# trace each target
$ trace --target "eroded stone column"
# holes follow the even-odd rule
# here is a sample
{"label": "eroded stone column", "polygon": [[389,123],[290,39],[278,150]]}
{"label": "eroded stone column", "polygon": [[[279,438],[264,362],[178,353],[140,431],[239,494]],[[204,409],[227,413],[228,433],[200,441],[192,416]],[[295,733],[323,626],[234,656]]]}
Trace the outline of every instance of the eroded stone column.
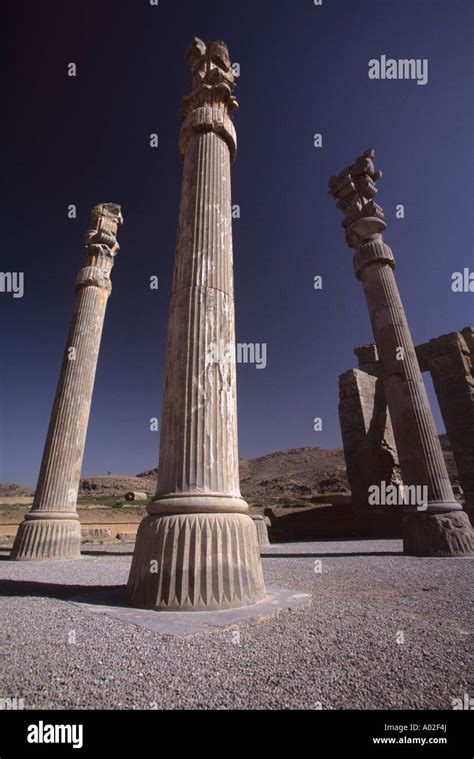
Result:
{"label": "eroded stone column", "polygon": [[474,357],[471,348],[473,329],[468,327],[461,332],[450,333],[433,339],[416,349],[421,368],[430,372],[441,412],[455,460],[460,482],[464,492],[466,511],[474,517]]}
{"label": "eroded stone column", "polygon": [[394,275],[395,262],[391,249],[383,241],[382,234],[386,227],[382,208],[373,199],[377,192],[375,181],[382,176],[373,164],[374,150],[368,150],[351,165],[330,180],[330,194],[338,200],[338,208],[346,215],[342,225],[345,229],[347,245],[355,249],[354,264],[356,276],[362,283],[368,306],[398,452],[404,486],[427,486],[428,498],[426,511],[413,510],[406,506],[402,527],[405,553],[413,555],[450,555],[471,553],[474,549],[474,534],[468,518],[454,498],[412,339]]}
{"label": "eroded stone column", "polygon": [[372,344],[356,348],[354,352],[359,360],[359,367],[346,372],[339,377],[339,415],[348,480],[351,488],[354,523],[358,533],[367,535],[400,534],[401,510],[380,504],[376,505],[369,505],[369,487],[374,484],[384,482],[389,486],[399,486],[401,482],[399,462],[382,379],[379,375],[380,371],[376,346]]}
{"label": "eroded stone column", "polygon": [[111,290],[110,272],[119,247],[116,237],[118,225],[123,222],[120,206],[108,202],[94,207],[91,216],[91,229],[86,235],[85,259],[87,265],[79,272],[75,285],[76,297],[74,311],[49,425],[33,506],[18,529],[11,556],[16,560],[73,559],[80,557],[81,530],[76,504],[95,375],[107,301]]}
{"label": "eroded stone column", "polygon": [[147,508],[149,516],[140,524],[128,586],[129,598],[134,605],[161,610],[194,610],[228,608],[253,603],[263,598],[265,591],[255,527],[248,513],[248,507],[240,494],[237,445],[236,372],[231,207],[231,164],[236,154],[236,134],[231,118],[238,104],[232,94],[235,85],[227,48],[223,42],[207,44],[195,38],[186,56],[192,72],[192,93],[183,99],[180,153],[184,162],[174,277],[169,320],[165,385],[162,412],[160,444],[159,485],[154,501]]}

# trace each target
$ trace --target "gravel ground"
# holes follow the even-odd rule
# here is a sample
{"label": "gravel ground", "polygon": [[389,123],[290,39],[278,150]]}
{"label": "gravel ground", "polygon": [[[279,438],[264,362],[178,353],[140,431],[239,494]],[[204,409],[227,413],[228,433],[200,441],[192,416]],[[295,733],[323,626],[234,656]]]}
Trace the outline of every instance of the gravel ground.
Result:
{"label": "gravel ground", "polygon": [[399,540],[294,543],[270,546],[261,552],[267,584],[312,594],[313,604],[308,608],[282,612],[264,621],[182,637],[167,636],[80,608],[66,599],[92,588],[125,584],[131,561],[131,546],[101,546],[88,550],[79,562],[17,563],[7,561],[8,551],[0,551],[0,655],[1,667],[0,698],[23,698],[27,709],[176,709],[187,708],[210,709],[451,709],[451,700],[474,692],[469,677],[469,638],[471,614],[472,560],[468,558],[423,559],[403,557]]}

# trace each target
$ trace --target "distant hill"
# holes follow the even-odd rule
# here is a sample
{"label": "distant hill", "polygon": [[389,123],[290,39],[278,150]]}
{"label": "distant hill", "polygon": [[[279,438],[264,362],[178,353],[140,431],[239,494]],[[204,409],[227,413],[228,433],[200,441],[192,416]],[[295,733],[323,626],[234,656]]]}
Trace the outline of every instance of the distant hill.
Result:
{"label": "distant hill", "polygon": [[[325,449],[308,447],[275,452],[255,459],[240,459],[240,479],[242,495],[246,498],[265,505],[281,498],[295,502],[302,502],[311,495],[345,491],[349,488],[346,473],[346,469],[342,449]],[[152,479],[156,482],[158,470],[152,469],[137,475],[145,481]]]}
{"label": "distant hill", "polygon": [[12,483],[0,483],[0,497],[28,497],[33,495],[34,491],[27,487],[18,484]]}
{"label": "distant hill", "polygon": [[255,459],[240,460],[240,476],[242,493],[246,498],[257,499],[261,497],[269,498],[289,498],[297,500],[300,496],[305,497],[317,494],[327,494],[349,490],[344,459],[342,449],[325,449],[308,447],[275,452]]}
{"label": "distant hill", "polygon": [[[254,459],[240,459],[240,472],[242,495],[252,503],[266,505],[284,500],[291,506],[306,502],[310,496],[343,492],[349,489],[344,458],[342,449],[327,449],[307,447],[274,452]],[[89,496],[94,497],[121,496],[129,490],[147,491],[151,495],[156,491],[158,469],[151,469],[135,476],[115,475],[82,478],[79,496],[83,498]],[[453,484],[459,484],[455,463],[446,435],[441,435],[440,439],[448,469]],[[11,484],[0,485],[0,496],[30,495],[31,491],[19,485]]]}
{"label": "distant hill", "polygon": [[[306,447],[275,452],[253,459],[240,459],[240,480],[242,493],[245,498],[263,505],[282,499],[291,503],[303,502],[310,497],[316,495],[332,494],[349,490],[344,457],[342,449],[327,449]],[[459,484],[454,458],[446,435],[441,435],[440,439],[448,470],[453,484]],[[138,477],[156,482],[158,470],[154,469],[139,474]]]}

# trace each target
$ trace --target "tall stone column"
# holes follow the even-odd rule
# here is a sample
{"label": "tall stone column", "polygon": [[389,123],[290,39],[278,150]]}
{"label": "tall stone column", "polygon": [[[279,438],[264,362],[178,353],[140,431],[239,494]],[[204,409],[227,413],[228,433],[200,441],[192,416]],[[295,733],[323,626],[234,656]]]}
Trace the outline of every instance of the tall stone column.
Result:
{"label": "tall stone column", "polygon": [[75,283],[76,298],[73,316],[52,411],[33,506],[18,529],[11,556],[15,560],[72,559],[80,558],[81,529],[76,507],[79,483],[95,375],[107,301],[111,290],[110,274],[119,246],[116,239],[117,227],[123,221],[119,205],[105,203],[94,207],[91,216],[91,228],[85,239],[85,252],[86,266],[80,270]]}
{"label": "tall stone column", "polygon": [[184,163],[174,276],[169,321],[165,385],[162,412],[158,490],[139,529],[128,585],[128,595],[133,605],[161,610],[196,610],[229,608],[253,603],[263,598],[265,591],[255,526],[248,514],[248,506],[240,495],[237,442],[236,377],[231,204],[231,163],[236,157],[236,135],[231,117],[238,104],[232,94],[235,85],[227,48],[223,42],[206,44],[195,37],[186,57],[192,72],[192,92],[183,99],[180,153]]}
{"label": "tall stone column", "polygon": [[373,165],[374,151],[369,149],[352,164],[330,180],[330,194],[338,200],[338,208],[346,215],[342,225],[345,229],[347,245],[355,249],[354,264],[356,276],[362,283],[367,302],[397,448],[404,485],[428,486],[428,503],[425,512],[406,507],[402,527],[405,554],[430,556],[464,554],[474,551],[474,534],[467,516],[454,498],[412,339],[394,275],[395,262],[391,249],[383,241],[382,234],[386,227],[382,208],[373,200],[377,192],[375,183],[382,175]]}

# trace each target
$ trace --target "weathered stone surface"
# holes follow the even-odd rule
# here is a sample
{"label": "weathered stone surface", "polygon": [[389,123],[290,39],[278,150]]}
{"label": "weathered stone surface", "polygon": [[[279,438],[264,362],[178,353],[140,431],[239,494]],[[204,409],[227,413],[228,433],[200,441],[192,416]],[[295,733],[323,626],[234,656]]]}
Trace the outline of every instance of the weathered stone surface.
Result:
{"label": "weathered stone surface", "polygon": [[[236,136],[231,117],[238,103],[232,94],[235,84],[227,49],[223,42],[207,44],[195,38],[186,56],[192,72],[192,93],[183,99],[180,150],[184,163],[175,265],[168,331],[166,370],[160,442],[160,475],[155,500],[146,508],[150,516],[140,524],[128,587],[131,603],[148,608],[185,609],[223,608],[256,602],[265,594],[255,529],[240,493],[237,444],[236,377],[230,166],[236,155]],[[159,574],[150,573],[150,561],[156,560]]]}
{"label": "weathered stone surface", "polygon": [[402,522],[402,530],[405,554],[415,556],[442,556],[465,555],[474,552],[474,532],[468,516],[464,511],[454,511],[443,513],[405,513]]}
{"label": "weathered stone surface", "polygon": [[474,516],[474,358],[471,335],[474,331],[470,326],[459,332],[455,332],[435,338],[417,348],[417,354],[422,370],[430,372],[448,437],[450,442],[464,495],[466,511]]}
{"label": "weathered stone surface", "polygon": [[428,487],[428,510],[432,513],[457,511],[461,508],[454,498],[412,339],[394,275],[395,262],[391,249],[383,241],[382,234],[386,229],[383,210],[373,199],[377,192],[375,183],[382,175],[374,166],[374,150],[368,150],[337,176],[330,179],[330,194],[338,200],[338,206],[345,216],[343,223],[347,244],[355,249],[354,262],[355,272],[364,289],[379,359],[404,485],[424,486]]}
{"label": "weathered stone surface", "polygon": [[358,360],[358,367],[360,370],[377,377],[380,377],[380,371],[377,348],[374,343],[366,345],[360,346],[354,349],[354,353]]}
{"label": "weathered stone surface", "polygon": [[77,496],[96,368],[107,301],[111,289],[110,274],[115,256],[119,249],[116,237],[118,225],[123,222],[120,207],[114,204],[104,203],[95,207],[91,214],[92,227],[86,235],[85,259],[87,264],[79,273],[75,284],[76,296],[75,307],[53,407],[32,509],[18,529],[11,557],[17,560],[80,558],[81,527],[76,509]]}
{"label": "weathered stone surface", "polygon": [[470,352],[471,356],[471,362],[474,355],[474,326],[466,326],[461,332],[462,335]]}
{"label": "weathered stone surface", "polygon": [[[474,368],[471,344],[474,328],[468,327],[463,330],[435,338],[415,348],[421,372],[431,372],[450,446],[455,461],[457,473],[463,486],[452,486],[456,500],[464,500],[466,512],[473,518],[474,493]],[[349,441],[356,441],[352,451],[350,445],[346,447],[345,456],[347,462],[353,459],[353,465],[348,463],[353,493],[357,494],[359,475],[365,468],[369,470],[367,480],[375,483],[379,478],[373,466],[374,456],[368,456],[360,449],[365,436],[366,419],[361,413],[357,415],[358,403],[352,412],[349,404],[351,371],[340,377],[341,393],[340,412],[344,412],[341,422],[342,427],[348,426]],[[359,370],[376,377],[380,375],[380,367],[375,346],[366,345],[354,350],[359,360]],[[374,411],[368,406],[368,425]],[[356,494],[354,501],[359,501]]]}
{"label": "weathered stone surface", "polygon": [[[360,533],[369,534],[380,532],[396,532],[400,526],[401,510],[390,506],[377,506],[369,505],[369,486],[383,482],[396,485],[401,483],[399,462],[382,379],[359,369],[352,369],[339,377],[339,414],[347,472],[352,494],[352,508],[354,515],[356,528]],[[372,356],[376,362],[376,353],[372,352]],[[375,369],[377,364],[372,362],[371,366]],[[381,524],[381,518],[385,524]]]}
{"label": "weathered stone surface", "polygon": [[267,526],[267,522],[265,516],[253,515],[252,514],[251,518],[255,526],[257,535],[258,544],[261,546],[266,546],[270,545]]}

